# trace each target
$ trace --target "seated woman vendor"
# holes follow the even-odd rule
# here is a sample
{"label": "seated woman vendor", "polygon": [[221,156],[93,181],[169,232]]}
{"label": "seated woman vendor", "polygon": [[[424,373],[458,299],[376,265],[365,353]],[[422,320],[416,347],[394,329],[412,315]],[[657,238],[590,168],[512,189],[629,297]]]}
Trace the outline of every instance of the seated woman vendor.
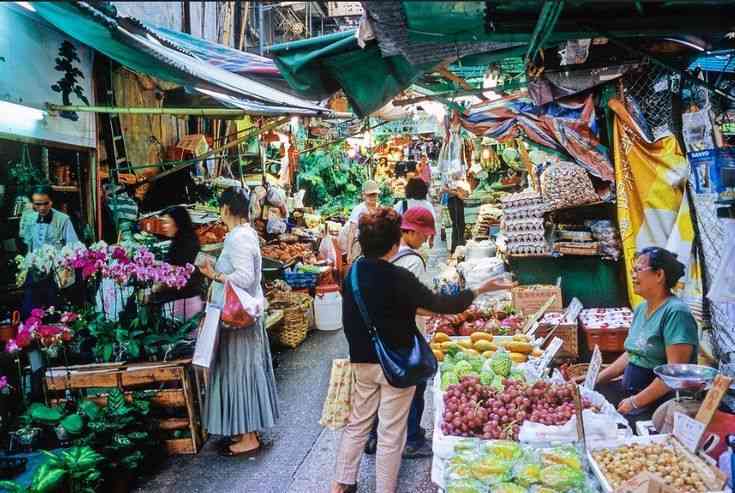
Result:
{"label": "seated woman vendor", "polygon": [[[632,421],[649,419],[656,408],[672,391],[652,371],[657,365],[696,362],[698,335],[696,323],[686,304],[672,294],[671,290],[684,273],[684,265],[676,259],[676,255],[662,248],[650,247],[638,252],[632,271],[634,292],[646,300],[635,309],[632,325],[624,345],[625,351],[615,362],[601,372],[598,378],[599,390],[614,404],[618,404],[618,411]],[[610,381],[623,374],[622,388]]]}

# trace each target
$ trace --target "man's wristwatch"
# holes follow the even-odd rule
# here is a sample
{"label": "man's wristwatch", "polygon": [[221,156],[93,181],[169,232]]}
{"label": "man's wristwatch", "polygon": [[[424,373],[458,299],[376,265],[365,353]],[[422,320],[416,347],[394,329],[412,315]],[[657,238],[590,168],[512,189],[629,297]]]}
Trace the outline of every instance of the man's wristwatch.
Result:
{"label": "man's wristwatch", "polygon": [[630,396],[629,399],[631,406],[634,410],[637,410],[639,408],[635,401],[635,396]]}

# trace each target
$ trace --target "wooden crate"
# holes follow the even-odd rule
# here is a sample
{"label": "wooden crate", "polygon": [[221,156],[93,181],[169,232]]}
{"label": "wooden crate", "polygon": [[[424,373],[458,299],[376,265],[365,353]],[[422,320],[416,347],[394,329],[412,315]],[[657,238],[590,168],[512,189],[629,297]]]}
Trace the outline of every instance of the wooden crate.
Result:
{"label": "wooden crate", "polygon": [[118,363],[49,368],[46,372],[45,383],[53,404],[59,401],[66,390],[80,390],[91,400],[100,405],[106,405],[108,395],[103,389],[116,388],[122,389],[127,399],[132,399],[133,392],[144,390],[152,392],[151,403],[153,407],[184,410],[186,417],[159,419],[158,424],[160,429],[165,431],[189,429],[191,437],[165,440],[164,445],[169,455],[186,454],[196,454],[202,447],[206,438],[201,425],[201,392],[190,359],[167,362],[145,363]]}
{"label": "wooden crate", "polygon": [[[548,345],[554,336],[562,339],[563,343],[559,351],[556,356],[557,359],[563,359],[570,358],[575,359],[579,357],[578,325],[577,323],[570,324],[560,324],[547,344]],[[549,326],[539,325],[536,331],[535,335],[544,338],[553,327]]]}

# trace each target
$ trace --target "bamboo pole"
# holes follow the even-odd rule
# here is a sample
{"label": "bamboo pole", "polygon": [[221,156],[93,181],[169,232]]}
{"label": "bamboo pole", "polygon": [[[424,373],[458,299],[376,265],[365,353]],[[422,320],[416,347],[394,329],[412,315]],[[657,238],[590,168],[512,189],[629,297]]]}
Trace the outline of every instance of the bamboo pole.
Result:
{"label": "bamboo pole", "polygon": [[[213,117],[239,117],[248,115],[273,116],[270,114],[261,114],[256,111],[239,109],[223,108],[171,108],[149,107],[123,107],[101,106],[67,105],[62,105],[48,104],[47,106],[50,111],[59,112],[66,111],[100,113],[139,114],[175,115],[188,116]],[[326,109],[322,117],[338,119],[350,119],[355,118],[355,114],[344,112],[334,112]]]}

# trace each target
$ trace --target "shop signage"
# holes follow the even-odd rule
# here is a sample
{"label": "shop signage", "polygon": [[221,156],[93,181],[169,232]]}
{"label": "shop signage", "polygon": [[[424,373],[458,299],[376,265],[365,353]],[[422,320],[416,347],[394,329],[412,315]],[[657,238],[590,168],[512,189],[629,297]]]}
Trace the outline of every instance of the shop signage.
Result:
{"label": "shop signage", "polygon": [[406,118],[389,122],[375,129],[374,132],[377,135],[392,134],[403,134],[412,135],[430,133],[437,135],[441,134],[436,120],[433,116],[426,114],[420,114],[412,118]]}
{"label": "shop signage", "polygon": [[359,16],[363,14],[364,10],[360,2],[348,2],[350,1],[342,2],[331,1],[327,3],[328,16],[333,17]]}
{"label": "shop signage", "polygon": [[93,105],[92,74],[93,50],[69,38],[35,17],[33,13],[24,11],[15,6],[15,2],[0,3],[0,101],[11,103],[13,111],[0,111],[0,133],[86,147],[95,147],[95,115],[91,113],[74,112],[52,113],[46,111],[46,104],[69,105]]}

